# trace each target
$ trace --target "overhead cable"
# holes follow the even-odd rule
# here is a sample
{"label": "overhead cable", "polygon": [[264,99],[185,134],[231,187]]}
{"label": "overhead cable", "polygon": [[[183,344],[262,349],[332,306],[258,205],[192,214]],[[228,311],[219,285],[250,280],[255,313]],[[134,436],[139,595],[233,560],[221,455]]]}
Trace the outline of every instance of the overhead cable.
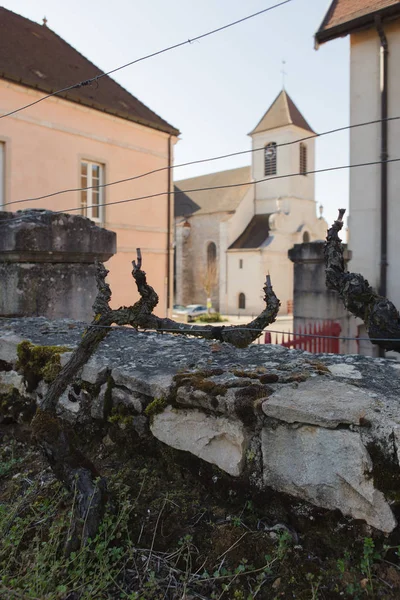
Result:
{"label": "overhead cable", "polygon": [[10,116],[37,104],[49,98],[73,89],[76,89],[90,85],[95,82],[97,82],[104,77],[108,76],[127,67],[164,53],[194,42],[217,33],[263,14],[288,3],[293,0],[283,0],[283,1],[242,18],[207,32],[165,48],[154,52],[124,64],[109,71],[88,79],[55,91],[37,100],[4,114],[0,116],[2,118]]}
{"label": "overhead cable", "polygon": [[[259,180],[249,181],[240,183],[230,184],[185,190],[167,191],[131,198],[124,199],[105,203],[94,204],[85,206],[86,209],[91,208],[109,207],[113,205],[128,203],[141,200],[146,200],[163,196],[185,194],[197,192],[202,192],[221,189],[244,187],[258,184],[267,181],[294,177],[298,177],[301,173],[297,172],[288,174],[267,177]],[[382,164],[382,162],[391,163],[400,162],[400,157],[383,161],[375,161],[356,164],[332,167],[307,171],[304,175],[332,172],[340,170],[363,167]],[[60,214],[81,211],[81,206],[75,206],[52,212],[55,214]],[[11,222],[15,222],[24,220],[24,216],[18,216],[7,219],[3,224],[0,220],[0,227],[5,225]]]}
{"label": "overhead cable", "polygon": [[[143,178],[164,171],[188,166],[198,164],[220,160],[246,154],[253,153],[264,150],[265,147],[257,148],[220,155],[203,159],[199,159],[175,165],[162,167],[137,175],[114,181],[94,186],[81,187],[73,188],[69,188],[46,194],[40,196],[11,201],[3,204],[3,207],[26,202],[33,202],[53,197],[61,194],[78,192],[96,189],[105,188]],[[288,146],[306,141],[312,139],[355,128],[381,123],[383,119],[378,119],[370,121],[340,127],[300,138],[292,141],[276,144],[276,148]],[[399,120],[400,116],[390,117],[384,120],[388,121]]]}

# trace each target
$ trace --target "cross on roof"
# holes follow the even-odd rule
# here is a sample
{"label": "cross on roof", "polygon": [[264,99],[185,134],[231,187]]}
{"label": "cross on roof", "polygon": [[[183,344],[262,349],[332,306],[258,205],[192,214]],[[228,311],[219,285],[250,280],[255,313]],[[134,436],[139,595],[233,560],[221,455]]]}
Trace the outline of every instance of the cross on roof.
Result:
{"label": "cross on roof", "polygon": [[282,67],[281,71],[282,77],[282,89],[285,89],[285,77],[287,74],[287,72],[285,70],[286,61],[284,60],[282,60]]}

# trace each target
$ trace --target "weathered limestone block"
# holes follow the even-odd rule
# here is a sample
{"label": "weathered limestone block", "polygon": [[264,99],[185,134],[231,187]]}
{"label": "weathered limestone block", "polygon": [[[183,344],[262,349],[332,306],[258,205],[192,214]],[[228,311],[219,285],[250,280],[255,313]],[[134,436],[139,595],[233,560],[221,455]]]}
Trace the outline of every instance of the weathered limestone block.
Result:
{"label": "weathered limestone block", "polygon": [[299,384],[298,388],[294,389],[287,386],[280,389],[263,402],[262,409],[265,415],[290,423],[299,423],[317,425],[333,429],[340,425],[349,424],[360,425],[360,419],[364,418],[371,409],[371,399],[365,390],[360,389],[345,383],[320,379],[310,379],[305,382]]}
{"label": "weathered limestone block", "polygon": [[175,449],[188,451],[200,458],[216,466],[233,476],[239,476],[243,468],[247,443],[245,432],[242,424],[226,417],[216,417],[205,414],[197,410],[177,410],[168,405],[165,411],[154,416],[151,426],[151,432],[156,438]]}
{"label": "weathered limestone block", "polygon": [[[97,357],[92,357],[85,365],[82,370],[80,377],[82,380],[92,384],[101,384],[105,382],[110,371],[105,365],[98,361]],[[66,362],[64,359],[64,364]]]}
{"label": "weathered limestone block", "polygon": [[350,379],[362,379],[362,376],[360,372],[354,365],[343,363],[332,365],[328,367],[329,371],[334,375],[340,377],[344,377]]}
{"label": "weathered limestone block", "polygon": [[396,520],[382,493],[375,489],[371,476],[372,462],[362,442],[358,433],[341,430],[330,430],[307,425],[295,429],[280,425],[276,429],[264,428],[262,432],[263,478],[264,485],[309,501],[318,506],[330,509],[338,509],[345,515],[349,515],[357,519],[363,519],[369,524],[389,534],[396,526]]}
{"label": "weathered limestone block", "polygon": [[143,407],[142,403],[139,398],[134,392],[130,392],[126,390],[117,387],[113,387],[111,394],[113,406],[118,406],[116,405],[121,404],[139,414],[143,411]]}
{"label": "weathered limestone block", "polygon": [[61,396],[57,406],[57,415],[72,424],[76,423],[79,419],[80,416],[84,416],[85,406],[90,403],[90,398],[89,393],[82,389],[77,392],[75,392],[72,386],[69,386],[65,392]]}
{"label": "weathered limestone block", "polygon": [[18,344],[24,339],[9,332],[5,332],[0,335],[0,361],[3,361],[11,366],[15,366],[17,359],[17,350]]}
{"label": "weathered limestone block", "polygon": [[1,233],[0,240],[0,279],[1,283],[0,306],[0,315],[21,317],[45,315],[51,318],[67,317],[86,320],[92,318],[92,305],[96,294],[95,271],[95,261],[106,261],[116,252],[116,234],[97,226],[90,220],[79,215],[67,214],[59,214],[44,210],[31,209],[14,213],[0,212]]}
{"label": "weathered limestone block", "polygon": [[11,387],[17,390],[21,394],[25,392],[24,378],[20,374],[15,371],[11,370],[12,371],[0,372],[0,394],[3,390],[7,390]]}
{"label": "weathered limestone block", "polygon": [[133,392],[135,392],[149,396],[158,397],[166,396],[169,392],[173,381],[173,373],[168,374],[163,372],[159,374],[155,371],[151,372],[145,369],[139,368],[124,369],[114,368],[111,373],[112,378],[117,386],[122,386]]}
{"label": "weathered limestone block", "polygon": [[99,393],[97,397],[92,398],[90,408],[91,418],[98,420],[103,421],[106,415],[106,397],[108,388],[108,384],[104,383],[100,388]]}

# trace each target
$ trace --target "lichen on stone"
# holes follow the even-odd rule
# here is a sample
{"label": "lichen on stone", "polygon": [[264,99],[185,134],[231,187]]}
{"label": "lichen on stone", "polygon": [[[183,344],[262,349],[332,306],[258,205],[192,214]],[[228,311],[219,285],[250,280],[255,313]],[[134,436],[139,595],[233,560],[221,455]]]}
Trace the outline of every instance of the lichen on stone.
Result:
{"label": "lichen on stone", "polygon": [[61,369],[60,354],[71,351],[71,348],[64,346],[40,346],[32,344],[30,341],[24,340],[18,345],[17,350],[18,361],[17,362],[17,370],[22,373],[27,384],[27,389],[29,393],[36,388],[39,381],[43,380],[47,383],[51,383],[57,376]]}
{"label": "lichen on stone", "polygon": [[113,407],[110,414],[108,418],[108,422],[112,424],[125,425],[131,425],[133,421],[133,416],[127,407],[124,404],[120,403],[118,405]]}

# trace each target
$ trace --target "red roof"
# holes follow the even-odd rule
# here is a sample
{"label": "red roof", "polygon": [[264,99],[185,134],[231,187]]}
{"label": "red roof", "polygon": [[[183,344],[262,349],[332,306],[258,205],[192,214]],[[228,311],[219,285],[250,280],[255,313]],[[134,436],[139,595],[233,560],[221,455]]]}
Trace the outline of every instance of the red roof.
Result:
{"label": "red roof", "polygon": [[332,39],[345,35],[357,29],[375,25],[374,24],[375,15],[380,15],[382,19],[393,18],[400,16],[400,0],[333,0],[318,31],[315,35],[317,43],[323,43]]}
{"label": "red roof", "polygon": [[[68,87],[76,83],[101,75],[102,71],[45,25],[40,25],[0,6],[0,77],[50,94],[59,89]],[[110,77],[106,76],[90,85],[74,89],[57,95],[71,101],[80,103],[98,110],[156,129],[175,135],[179,135],[179,131],[164,120],[127,91]]]}

